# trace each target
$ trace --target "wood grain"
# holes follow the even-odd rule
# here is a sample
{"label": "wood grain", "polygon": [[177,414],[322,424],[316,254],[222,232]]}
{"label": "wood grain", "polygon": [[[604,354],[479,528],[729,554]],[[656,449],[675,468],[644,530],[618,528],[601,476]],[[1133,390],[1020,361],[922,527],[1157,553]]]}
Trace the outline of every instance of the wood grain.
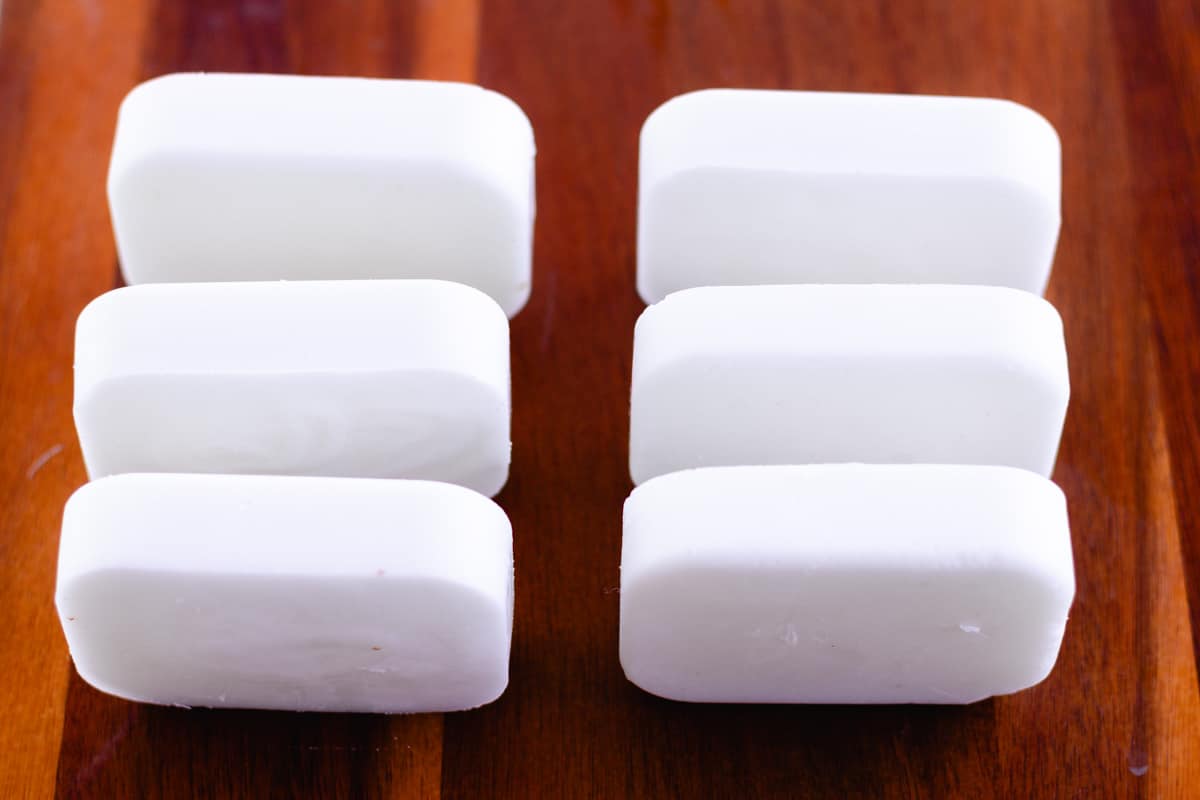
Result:
{"label": "wood grain", "polygon": [[70,414],[73,319],[86,302],[112,284],[114,250],[104,202],[105,163],[118,99],[137,75],[138,55],[121,44],[141,39],[144,11],[136,1],[103,8],[66,5],[55,7],[11,0],[4,3],[0,43],[4,45],[0,116],[4,150],[0,180],[0,400],[0,564],[0,605],[6,616],[0,628],[0,699],[5,715],[0,727],[0,796],[12,797],[53,784],[69,668],[52,601],[57,526],[66,497],[84,478]]}
{"label": "wood grain", "polygon": [[[700,0],[421,0],[44,2],[4,0],[0,19],[0,604],[7,616],[0,630],[0,797],[488,797],[1190,797],[1200,795],[1200,688],[1197,676],[1200,609],[1200,107],[1200,10],[1191,0],[1012,0],[1008,2],[797,2]],[[73,318],[87,300],[118,282],[102,183],[117,102],[140,79],[189,68],[474,80],[510,95],[529,113],[539,142],[534,296],[513,324],[514,462],[511,480],[499,499],[514,521],[518,590],[511,687],[497,703],[472,713],[394,718],[143,708],[101,695],[73,675],[50,600],[61,503],[85,479],[69,416]],[[620,506],[630,487],[625,464],[632,327],[641,306],[633,292],[637,132],[648,111],[673,94],[710,85],[999,95],[1032,105],[1056,124],[1064,143],[1064,226],[1049,296],[1065,317],[1074,393],[1056,477],[1070,500],[1079,590],[1059,664],[1047,682],[1030,691],[962,708],[692,706],[652,698],[624,681],[616,656]]]}

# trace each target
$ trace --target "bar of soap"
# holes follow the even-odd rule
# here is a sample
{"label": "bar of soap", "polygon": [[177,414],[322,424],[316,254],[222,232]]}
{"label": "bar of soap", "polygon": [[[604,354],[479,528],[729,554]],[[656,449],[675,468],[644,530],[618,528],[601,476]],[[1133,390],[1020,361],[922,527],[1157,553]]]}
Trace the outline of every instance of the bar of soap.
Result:
{"label": "bar of soap", "polygon": [[160,284],[121,288],[96,298],[80,315],[76,331],[75,420],[88,473],[92,478],[124,472],[196,472],[427,479],[456,483],[492,496],[506,481],[510,451],[508,320],[492,298],[465,285],[439,281],[386,281]]}
{"label": "bar of soap", "polygon": [[1006,467],[929,465],[812,465],[708,468],[662,476],[635,489],[625,505],[620,600],[620,655],[627,678],[647,691],[666,698],[698,702],[959,704],[1020,690],[1044,680],[1055,662],[1075,589],[1065,498],[1047,478]]}
{"label": "bar of soap", "polygon": [[778,91],[706,90],[675,97],[650,114],[641,132],[639,169],[638,290],[648,304],[680,289],[706,285],[809,283],[937,283],[999,285],[1041,293],[1048,279],[1060,224],[1060,143],[1054,128],[1036,112],[1015,103],[993,99]]}
{"label": "bar of soap", "polygon": [[858,462],[1016,465],[1048,476],[1053,468],[1068,401],[1069,381],[1061,320],[1053,307],[1036,295],[1006,288],[932,285],[792,285],[753,287],[706,287],[682,291],[645,310],[635,328],[631,403],[630,472],[635,483],[675,470],[707,466]]}
{"label": "bar of soap", "polygon": [[518,106],[500,94],[471,85],[422,81],[236,74],[175,74],[151,80],[134,89],[121,105],[108,180],[108,193],[121,266],[127,283],[378,278],[437,278],[467,283],[491,295],[511,317],[524,305],[530,293],[535,150],[531,124]]}
{"label": "bar of soap", "polygon": [[493,701],[507,686],[512,616],[512,539],[508,518],[492,501],[461,487],[430,482],[278,477],[146,474],[117,476],[90,483],[71,496],[64,513],[55,602],[79,676],[102,691],[135,701],[185,706],[398,713],[468,709]]}

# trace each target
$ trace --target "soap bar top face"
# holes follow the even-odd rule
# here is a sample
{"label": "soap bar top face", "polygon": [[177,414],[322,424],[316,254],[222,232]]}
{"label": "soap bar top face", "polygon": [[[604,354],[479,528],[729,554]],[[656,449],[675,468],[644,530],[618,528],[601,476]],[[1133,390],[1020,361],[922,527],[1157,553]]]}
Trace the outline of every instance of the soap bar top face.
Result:
{"label": "soap bar top face", "polygon": [[530,294],[535,146],[529,121],[519,107],[502,95],[473,85],[422,81],[232,74],[174,74],[135,87],[121,106],[108,181],[109,198],[122,268],[128,283],[289,279],[440,278],[473,285],[492,296],[511,317],[522,307]]}
{"label": "soap bar top face", "polygon": [[1044,680],[1055,662],[1075,587],[1065,500],[1053,483],[1030,472],[1002,467],[906,465],[813,465],[699,469],[659,477],[635,489],[625,505],[621,582],[620,658],[628,679],[649,692],[671,699],[702,702],[838,703],[965,703],[1022,689]]}
{"label": "soap bar top face", "polygon": [[635,483],[675,470],[707,466],[860,462],[1013,465],[1049,475],[1053,467],[1068,401],[1069,381],[1061,320],[1051,304],[1030,293],[995,287],[920,285],[794,285],[751,287],[708,287],[681,291],[646,309],[635,328],[631,405],[630,470]]}
{"label": "soap bar top face", "polygon": [[70,498],[64,514],[56,602],[73,659],[82,678],[100,690],[132,700],[173,705],[328,711],[406,712],[459,710],[492,702],[507,685],[513,597],[511,531],[506,515],[492,501],[461,487],[430,482],[208,475],[124,475],[89,483]]}
{"label": "soap bar top face", "polygon": [[649,304],[678,289],[708,285],[808,283],[940,283],[1008,286],[1041,293],[1048,279],[1060,222],[1060,144],[1054,128],[1036,112],[1012,102],[995,99],[747,90],[707,90],[674,97],[651,114],[641,131],[639,176],[638,289]]}
{"label": "soap bar top face", "polygon": [[200,472],[430,479],[457,483],[491,496],[507,478],[510,448],[508,320],[493,300],[476,289],[450,282],[413,280],[140,285],[111,291],[91,303],[79,317],[76,337],[75,420],[90,477],[126,472]]}

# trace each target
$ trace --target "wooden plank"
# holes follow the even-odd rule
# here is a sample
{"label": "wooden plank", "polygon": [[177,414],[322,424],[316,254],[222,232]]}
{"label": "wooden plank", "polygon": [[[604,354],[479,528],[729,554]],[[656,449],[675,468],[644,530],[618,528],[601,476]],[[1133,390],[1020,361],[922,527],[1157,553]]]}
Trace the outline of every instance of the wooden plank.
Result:
{"label": "wooden plank", "polygon": [[416,5],[416,18],[412,77],[433,80],[474,82],[476,78],[479,28],[480,0],[420,0]]}
{"label": "wooden plank", "polygon": [[[1168,457],[1152,429],[1160,397],[1156,365],[1142,356],[1153,323],[1128,257],[1142,233],[1133,223],[1140,200],[1128,191],[1141,154],[1129,140],[1116,37],[1104,5],[1023,2],[1000,4],[850,4],[588,4],[539,14],[526,3],[494,1],[485,6],[480,78],[529,108],[540,136],[539,273],[531,319],[554,301],[572,327],[533,334],[514,326],[514,349],[530,348],[539,333],[553,342],[528,377],[515,376],[515,387],[566,371],[572,380],[523,413],[537,415],[537,448],[521,472],[576,499],[549,519],[560,535],[520,550],[518,564],[541,577],[526,586],[520,630],[539,636],[536,652],[522,653],[511,692],[519,702],[448,721],[445,761],[446,796],[471,796],[493,785],[551,793],[556,783],[591,787],[596,795],[769,796],[959,796],[969,793],[1004,796],[1147,796],[1197,780],[1196,680]],[[616,599],[604,591],[615,584],[624,448],[584,446],[580,440],[620,443],[624,438],[630,320],[639,308],[632,294],[636,132],[646,113],[673,93],[714,85],[976,94],[1011,97],[1043,110],[1064,136],[1066,225],[1050,296],[1066,317],[1075,393],[1058,475],[1071,500],[1081,589],[1063,655],[1052,679],[1032,691],[969,709],[698,709],[654,701],[623,684],[615,668]],[[522,741],[522,758],[487,758],[486,743],[501,736]],[[547,665],[546,627],[556,632],[559,653]],[[1141,31],[1121,38],[1144,48],[1149,38]],[[584,320],[607,331],[603,338],[583,333]],[[570,471],[586,447],[588,472]],[[509,511],[524,516],[524,498],[512,498]]]}
{"label": "wooden plank", "polygon": [[[223,713],[135,707],[98,693],[74,675],[71,682],[58,787],[63,796],[116,797],[163,797],[204,794],[221,797],[310,796],[348,797],[437,796],[441,787],[442,715],[381,718],[349,715],[332,716],[259,713]],[[162,3],[146,38],[143,77],[186,70],[257,71],[404,77],[413,69],[414,19],[409,10],[382,1],[359,4],[312,2],[243,4],[218,0],[214,2]],[[447,71],[462,77],[462,51],[450,51],[448,65],[429,55],[421,66],[430,72]]]}
{"label": "wooden plank", "polygon": [[136,54],[127,45],[140,41],[145,12],[141,2],[89,6],[61,3],[38,4],[6,1],[0,21],[0,131],[4,154],[0,162],[0,491],[0,603],[6,617],[0,629],[0,699],[5,721],[0,726],[0,797],[45,796],[53,787],[69,667],[52,600],[58,528],[64,499],[84,478],[71,420],[71,372],[74,317],[84,304],[110,284],[114,250],[104,204],[104,165],[119,95],[136,73]]}
{"label": "wooden plank", "polygon": [[[1190,522],[1200,517],[1200,448],[1188,444],[1200,441],[1200,347],[1190,345],[1200,339],[1200,209],[1200,66],[1200,10],[1193,2],[1143,3],[1132,0],[1113,3],[1114,41],[1118,43],[1117,62],[1125,104],[1124,124],[1138,159],[1129,179],[1129,188],[1137,201],[1130,210],[1138,234],[1126,254],[1149,301],[1153,324],[1144,347],[1156,349],[1161,365],[1162,398],[1173,469],[1173,485],[1180,519]],[[1193,631],[1200,627],[1200,536],[1190,524],[1183,542]],[[1193,643],[1200,655],[1199,639]]]}

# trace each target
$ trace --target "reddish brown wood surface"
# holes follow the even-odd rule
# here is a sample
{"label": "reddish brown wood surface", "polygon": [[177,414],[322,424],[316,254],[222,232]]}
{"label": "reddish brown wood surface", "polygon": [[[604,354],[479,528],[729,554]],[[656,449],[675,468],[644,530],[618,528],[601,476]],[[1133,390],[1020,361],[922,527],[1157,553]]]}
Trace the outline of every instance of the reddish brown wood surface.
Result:
{"label": "reddish brown wood surface", "polygon": [[[2,0],[0,36],[0,797],[671,797],[1200,797],[1200,707],[1196,663],[1200,601],[1200,11],[1192,0],[1020,0],[988,2],[588,0],[294,1]],[[136,706],[99,694],[74,676],[52,607],[53,576],[61,503],[85,479],[70,417],[73,319],[85,303],[118,280],[102,185],[117,103],[135,82],[165,72],[199,69],[472,79],[512,96],[531,116],[540,150],[533,300],[513,324],[514,460],[511,482],[499,498],[515,528],[518,590],[511,687],[496,704],[470,713],[397,718],[188,711]],[[621,502],[630,488],[625,462],[632,325],[641,308],[634,291],[636,136],[645,114],[671,95],[711,85],[1007,96],[1038,108],[1058,127],[1064,144],[1064,228],[1050,291],[1066,322],[1074,394],[1056,477],[1070,498],[1079,591],[1059,664],[1050,679],[1034,690],[965,708],[688,706],[648,697],[622,679],[616,647]]]}

